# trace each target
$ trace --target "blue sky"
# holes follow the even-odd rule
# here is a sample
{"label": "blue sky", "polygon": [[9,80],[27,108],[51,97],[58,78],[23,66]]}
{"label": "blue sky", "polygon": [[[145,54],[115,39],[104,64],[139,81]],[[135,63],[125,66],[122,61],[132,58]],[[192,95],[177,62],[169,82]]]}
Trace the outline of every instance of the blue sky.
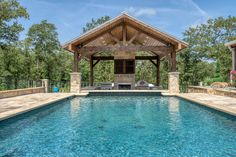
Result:
{"label": "blue sky", "polygon": [[204,23],[207,19],[222,16],[226,17],[230,15],[232,16],[236,16],[236,0],[19,0],[22,5],[27,8],[30,15],[30,20],[23,20],[19,21],[25,26],[25,31],[21,33],[21,38],[24,38],[29,28],[33,24],[38,23],[42,20],[45,19],[56,25],[59,36],[60,42],[63,43],[75,37],[79,36],[82,32],[82,27],[93,18],[98,18],[102,16],[107,15],[113,18],[122,12],[125,11],[139,19],[155,27],[179,38],[182,38],[182,34],[187,28],[191,26],[193,27],[201,23]]}

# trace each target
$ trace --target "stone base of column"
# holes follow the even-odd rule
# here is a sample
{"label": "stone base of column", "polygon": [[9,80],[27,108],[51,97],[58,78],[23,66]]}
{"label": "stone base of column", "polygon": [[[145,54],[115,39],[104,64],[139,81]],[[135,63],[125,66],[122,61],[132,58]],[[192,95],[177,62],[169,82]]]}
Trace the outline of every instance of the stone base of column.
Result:
{"label": "stone base of column", "polygon": [[49,80],[47,79],[42,79],[42,87],[46,88],[45,89],[45,93],[49,93]]}
{"label": "stone base of column", "polygon": [[80,93],[81,87],[81,73],[75,72],[74,72],[70,74],[71,78],[70,79],[70,92],[73,93]]}
{"label": "stone base of column", "polygon": [[169,93],[178,93],[180,92],[179,87],[179,72],[169,72],[168,75],[168,87]]}

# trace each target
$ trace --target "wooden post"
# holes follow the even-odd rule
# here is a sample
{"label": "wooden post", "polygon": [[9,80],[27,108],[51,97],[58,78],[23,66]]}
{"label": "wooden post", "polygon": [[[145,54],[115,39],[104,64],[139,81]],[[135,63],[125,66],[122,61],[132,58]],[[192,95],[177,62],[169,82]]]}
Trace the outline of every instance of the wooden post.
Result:
{"label": "wooden post", "polygon": [[90,81],[89,85],[92,86],[93,86],[93,80],[94,82],[93,77],[93,66],[94,68],[93,63],[93,56],[91,56],[90,61]]}
{"label": "wooden post", "polygon": [[236,70],[236,47],[235,47],[233,48],[232,49],[232,70]]}
{"label": "wooden post", "polygon": [[160,86],[160,58],[158,55],[157,62],[157,67],[156,65],[157,70],[156,73],[157,71],[156,76],[156,85],[159,86]]}
{"label": "wooden post", "polygon": [[74,52],[74,61],[73,72],[78,72],[78,52],[76,52],[78,51]]}
{"label": "wooden post", "polygon": [[173,51],[171,53],[171,72],[176,72],[176,53],[177,52]]}

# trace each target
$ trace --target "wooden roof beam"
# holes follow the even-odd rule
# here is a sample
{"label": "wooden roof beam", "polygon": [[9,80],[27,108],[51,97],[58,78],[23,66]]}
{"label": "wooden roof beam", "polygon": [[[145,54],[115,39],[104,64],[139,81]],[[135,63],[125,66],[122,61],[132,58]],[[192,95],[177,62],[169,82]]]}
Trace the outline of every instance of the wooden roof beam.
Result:
{"label": "wooden roof beam", "polygon": [[125,23],[123,23],[122,30],[123,44],[124,45],[126,45],[127,35],[127,25],[126,27]]}
{"label": "wooden roof beam", "polygon": [[[160,57],[158,56],[135,56],[135,60],[152,60],[157,59]],[[100,60],[98,61],[103,60],[114,60],[114,56],[93,56],[93,58],[92,56],[93,60]]]}
{"label": "wooden roof beam", "polygon": [[164,44],[168,45],[169,43],[161,38],[159,38],[151,33],[148,32],[143,30],[140,28],[131,24],[129,24],[129,26],[138,31],[144,34],[145,34],[150,37]]}
{"label": "wooden roof beam", "polygon": [[129,44],[133,43],[134,40],[139,36],[140,32],[138,30],[133,37],[132,35],[132,37],[128,42],[127,44],[129,45]]}
{"label": "wooden roof beam", "polygon": [[105,34],[110,32],[114,29],[122,25],[121,24],[120,22],[119,24],[118,24],[114,26],[109,28],[110,29],[105,29],[102,31],[98,33],[92,37],[90,37],[90,38],[86,40],[81,43],[83,45],[85,45],[94,40],[100,37]]}
{"label": "wooden roof beam", "polygon": [[122,42],[110,32],[108,34],[111,39],[120,45],[122,45]]}
{"label": "wooden roof beam", "polygon": [[178,43],[176,47],[175,45],[175,51],[177,52],[181,50],[182,48],[182,44],[180,43]]}
{"label": "wooden roof beam", "polygon": [[134,45],[122,46],[124,45],[116,47],[112,46],[85,46],[79,49],[78,51],[81,52],[86,55],[86,53],[89,53],[89,55],[92,55],[91,52],[113,52],[118,51],[116,52],[123,51],[133,52],[142,51],[153,51],[158,52],[169,53],[173,50],[172,47],[162,46],[148,46]]}

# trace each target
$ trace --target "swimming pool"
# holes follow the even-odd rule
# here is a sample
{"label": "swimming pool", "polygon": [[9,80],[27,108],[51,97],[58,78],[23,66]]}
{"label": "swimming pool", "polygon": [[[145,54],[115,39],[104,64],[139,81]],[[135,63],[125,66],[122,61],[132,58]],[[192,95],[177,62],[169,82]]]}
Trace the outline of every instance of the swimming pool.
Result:
{"label": "swimming pool", "polygon": [[236,156],[236,118],[221,113],[175,97],[149,96],[93,96],[84,98],[76,98],[59,102],[51,105],[11,119],[0,122],[0,156],[64,156],[68,157],[73,156],[171,156]]}

